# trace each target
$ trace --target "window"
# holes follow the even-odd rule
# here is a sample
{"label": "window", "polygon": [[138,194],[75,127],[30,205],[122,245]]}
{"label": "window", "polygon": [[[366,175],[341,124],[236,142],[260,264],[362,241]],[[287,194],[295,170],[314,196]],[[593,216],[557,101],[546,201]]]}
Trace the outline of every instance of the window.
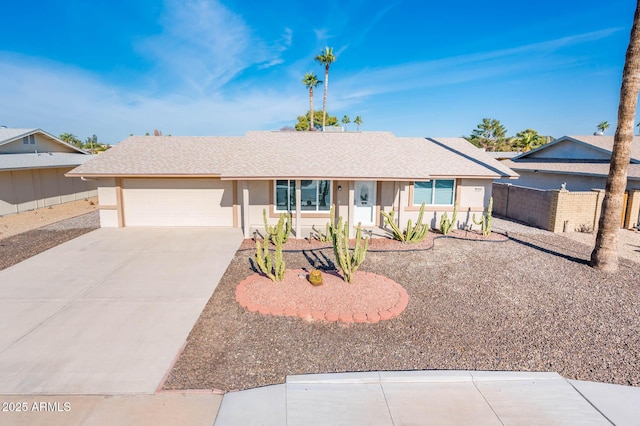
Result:
{"label": "window", "polygon": [[31,144],[31,145],[35,145],[35,135],[33,134],[31,135],[25,136],[22,138],[23,142],[24,145]]}
{"label": "window", "polygon": [[[331,204],[331,180],[300,180],[301,208],[302,211],[329,211]],[[296,203],[296,180],[277,180],[275,187],[275,203],[276,211],[295,211]]]}
{"label": "window", "polygon": [[455,183],[454,179],[447,179],[443,180],[417,181],[414,184],[413,205],[421,205],[423,202],[428,205],[453,205],[454,201]]}

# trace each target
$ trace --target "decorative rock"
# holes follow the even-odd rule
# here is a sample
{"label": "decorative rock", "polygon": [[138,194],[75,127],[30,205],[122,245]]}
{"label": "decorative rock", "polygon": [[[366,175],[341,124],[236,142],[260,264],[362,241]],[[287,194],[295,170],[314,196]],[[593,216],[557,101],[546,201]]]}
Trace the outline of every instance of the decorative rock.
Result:
{"label": "decorative rock", "polygon": [[339,317],[339,314],[335,312],[329,311],[325,313],[325,319],[328,321],[338,321]]}
{"label": "decorative rock", "polygon": [[354,313],[353,316],[353,321],[356,322],[360,323],[367,322],[367,318],[366,314],[362,313]]}
{"label": "decorative rock", "polygon": [[370,312],[368,313],[367,314],[367,321],[371,323],[375,323],[379,322],[381,318],[379,313],[377,312]]}
{"label": "decorative rock", "polygon": [[397,315],[392,314],[389,310],[384,310],[386,311],[382,311],[379,313],[381,321],[382,320],[387,320],[392,318]]}
{"label": "decorative rock", "polygon": [[339,316],[339,320],[343,322],[349,323],[353,322],[353,314],[351,313],[344,312],[340,312]]}
{"label": "decorative rock", "polygon": [[287,306],[284,310],[283,314],[290,317],[297,316],[297,312],[295,309],[288,307]]}

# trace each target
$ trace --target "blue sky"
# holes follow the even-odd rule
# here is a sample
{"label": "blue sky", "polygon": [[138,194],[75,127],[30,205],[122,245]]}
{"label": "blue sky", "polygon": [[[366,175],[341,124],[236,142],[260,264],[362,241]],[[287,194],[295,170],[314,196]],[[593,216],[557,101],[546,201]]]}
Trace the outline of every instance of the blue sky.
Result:
{"label": "blue sky", "polygon": [[[67,131],[83,139],[95,133],[102,142],[115,143],[130,135],[160,130],[169,135],[241,135],[250,130],[270,130],[293,124],[308,108],[308,92],[300,81],[305,72],[313,71],[324,80],[324,69],[312,60],[325,46],[332,46],[339,59],[331,66],[327,110],[333,115],[362,116],[362,130],[389,130],[400,136],[467,136],[484,117],[500,119],[511,135],[530,127],[548,135],[591,134],[600,121],[608,120],[614,133],[621,76],[635,4],[631,0],[591,1],[469,1],[443,2],[355,0],[312,2],[225,0],[173,0],[159,1],[85,0],[37,1],[3,4],[4,19],[0,31],[0,124],[12,127],[38,127],[57,135]],[[322,87],[317,87],[314,108],[322,109]]]}

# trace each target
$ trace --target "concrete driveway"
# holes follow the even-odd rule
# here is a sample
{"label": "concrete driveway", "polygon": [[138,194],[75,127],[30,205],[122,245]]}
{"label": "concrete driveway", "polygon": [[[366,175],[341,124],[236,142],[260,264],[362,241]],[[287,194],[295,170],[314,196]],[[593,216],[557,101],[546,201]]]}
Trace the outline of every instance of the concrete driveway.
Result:
{"label": "concrete driveway", "polygon": [[159,386],[242,240],[241,230],[235,229],[187,228],[133,228],[115,229],[103,228],[72,240],[0,272],[0,394],[102,394],[153,393]]}

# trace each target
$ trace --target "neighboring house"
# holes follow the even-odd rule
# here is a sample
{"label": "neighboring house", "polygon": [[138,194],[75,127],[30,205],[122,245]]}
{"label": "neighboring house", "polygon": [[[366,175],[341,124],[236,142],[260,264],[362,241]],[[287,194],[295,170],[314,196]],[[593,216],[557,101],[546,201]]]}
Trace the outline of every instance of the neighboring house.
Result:
{"label": "neighboring house", "polygon": [[[501,160],[502,164],[517,172],[520,176],[513,186],[496,184],[494,190],[497,194],[494,207],[497,214],[514,219],[556,232],[571,231],[580,227],[588,229],[596,229],[610,166],[610,161],[614,136],[590,135],[588,136],[564,136],[538,148],[509,159]],[[621,226],[627,228],[638,228],[640,221],[640,137],[634,137],[628,169],[627,185],[621,217]]]}
{"label": "neighboring house", "polygon": [[12,214],[86,198],[97,194],[95,182],[82,181],[79,177],[73,178],[65,177],[65,173],[93,157],[85,152],[39,129],[24,129],[0,127],[0,215]]}
{"label": "neighboring house", "polygon": [[324,228],[329,219],[330,205],[336,204],[336,216],[341,215],[353,226],[359,222],[366,227],[384,226],[380,212],[395,210],[400,224],[416,219],[421,203],[426,203],[426,221],[436,227],[442,213],[452,211],[456,202],[459,206],[458,222],[461,227],[471,222],[471,214],[483,212],[489,202],[493,179],[518,175],[462,138],[401,138],[387,132],[301,132],[255,131],[240,137],[148,137],[132,136],[97,157],[69,172],[67,176],[97,179],[102,227],[145,226],[221,226],[242,228],[245,236],[251,236],[251,231],[263,227],[263,208],[267,213],[269,223],[276,223],[281,212],[292,211],[295,235],[302,237],[313,226]]}
{"label": "neighboring house", "polygon": [[[542,189],[560,189],[563,182],[566,182],[566,189],[572,191],[588,191],[592,189],[604,189],[609,170],[609,166],[613,141],[613,136],[590,135],[592,136],[563,136],[541,147],[519,155],[509,160],[503,160],[502,163],[518,173],[521,177],[515,183],[520,186]],[[640,189],[640,137],[634,137],[628,173],[627,189]]]}

